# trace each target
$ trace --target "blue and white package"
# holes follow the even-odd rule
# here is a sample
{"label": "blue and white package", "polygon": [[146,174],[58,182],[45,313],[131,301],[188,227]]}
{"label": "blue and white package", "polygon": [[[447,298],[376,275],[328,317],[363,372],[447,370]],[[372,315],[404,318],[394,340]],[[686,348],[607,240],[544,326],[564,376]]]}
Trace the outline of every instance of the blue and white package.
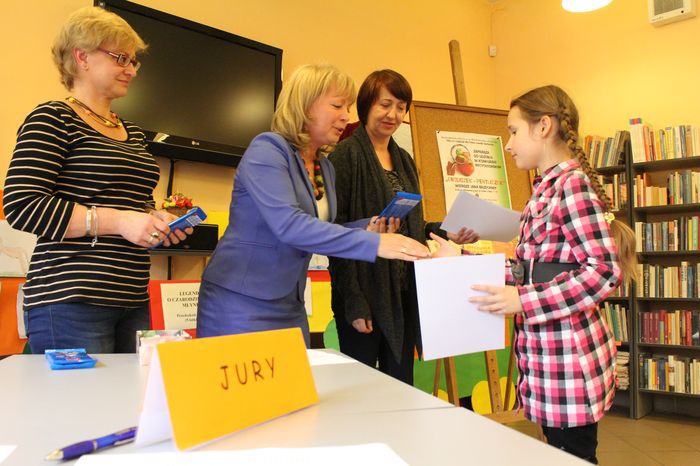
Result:
{"label": "blue and white package", "polygon": [[412,209],[422,200],[422,196],[418,194],[402,192],[397,192],[395,196],[379,215],[378,218],[386,218],[388,219],[392,217],[402,220],[407,216],[411,209]]}
{"label": "blue and white package", "polygon": [[97,360],[88,355],[85,348],[76,348],[74,349],[49,349],[45,350],[45,357],[48,362],[52,370],[80,369],[85,368],[91,368],[95,366]]}

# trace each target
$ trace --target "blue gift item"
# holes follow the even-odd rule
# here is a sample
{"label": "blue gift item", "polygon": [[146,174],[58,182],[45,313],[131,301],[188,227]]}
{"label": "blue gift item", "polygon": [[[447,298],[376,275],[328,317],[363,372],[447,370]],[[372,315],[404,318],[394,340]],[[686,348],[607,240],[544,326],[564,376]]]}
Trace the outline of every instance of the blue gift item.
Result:
{"label": "blue gift item", "polygon": [[378,218],[389,218],[394,217],[403,220],[406,215],[421,201],[422,197],[420,194],[401,192],[397,192],[395,196],[379,215]]}
{"label": "blue gift item", "polygon": [[91,368],[95,366],[97,360],[89,356],[84,348],[78,348],[76,349],[51,349],[45,350],[45,357],[49,363],[51,369],[55,370],[74,369]]}

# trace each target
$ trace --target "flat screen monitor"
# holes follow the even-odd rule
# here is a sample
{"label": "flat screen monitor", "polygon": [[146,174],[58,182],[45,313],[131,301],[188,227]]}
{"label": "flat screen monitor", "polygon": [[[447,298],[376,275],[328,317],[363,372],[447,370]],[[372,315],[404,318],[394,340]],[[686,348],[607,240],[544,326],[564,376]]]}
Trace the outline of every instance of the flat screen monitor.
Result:
{"label": "flat screen monitor", "polygon": [[174,159],[181,159],[235,166],[253,137],[269,129],[281,83],[282,50],[185,19],[123,0],[97,0],[96,4],[123,17],[149,46],[139,57],[143,65],[130,85],[128,95],[113,102],[113,109],[119,116],[140,126],[148,133],[150,152]]}

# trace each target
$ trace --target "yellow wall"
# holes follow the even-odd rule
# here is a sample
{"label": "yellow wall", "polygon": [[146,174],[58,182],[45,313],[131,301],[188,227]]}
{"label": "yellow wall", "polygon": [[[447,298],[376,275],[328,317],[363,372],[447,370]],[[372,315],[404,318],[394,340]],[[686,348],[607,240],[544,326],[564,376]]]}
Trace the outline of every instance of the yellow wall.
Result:
{"label": "yellow wall", "polygon": [[[490,31],[487,19],[490,6],[486,0],[444,0],[438,10],[421,0],[393,1],[358,0],[346,1],[297,0],[292,2],[281,0],[142,0],[138,3],[284,49],[284,70],[287,74],[300,63],[328,61],[350,73],[359,84],[369,72],[382,67],[396,68],[412,82],[416,99],[450,103],[454,100],[447,43],[452,39],[460,40],[470,96],[472,105],[489,106],[494,103],[493,64],[485,49]],[[3,108],[0,118],[0,181],[4,177],[14,143],[16,130],[26,114],[39,102],[68,95],[60,85],[50,60],[49,49],[54,34],[70,12],[79,7],[92,4],[91,0],[4,0],[2,7],[2,25],[0,39],[5,46],[3,52],[3,70],[0,76],[0,86],[5,90]],[[183,164],[178,173],[177,187],[192,195],[214,211],[228,208],[230,186],[223,190],[209,188],[225,183],[232,177],[232,171]],[[148,61],[146,55],[141,73],[148,73]],[[198,185],[208,189],[197,190]]]}
{"label": "yellow wall", "polygon": [[[502,0],[496,3],[485,0],[444,0],[435,4],[420,0],[327,0],[256,0],[139,0],[141,4],[285,49],[283,66],[286,73],[304,62],[329,61],[350,73],[359,84],[370,71],[384,66],[400,70],[412,84],[416,100],[454,102],[447,43],[452,39],[460,40],[470,105],[506,108],[510,97],[526,89],[546,83],[558,83],[570,92],[582,111],[582,133],[609,134],[627,125],[627,118],[638,115],[657,125],[700,123],[695,103],[700,101],[700,87],[695,83],[700,75],[700,57],[694,45],[700,35],[700,17],[658,28],[648,24],[645,0],[614,0],[610,6],[593,13],[573,14],[562,11],[559,0]],[[0,87],[4,90],[3,110],[0,114],[0,184],[4,179],[17,129],[25,115],[39,102],[64,97],[68,93],[61,87],[49,56],[49,47],[56,30],[72,10],[93,3],[89,0],[4,0],[2,6],[0,40],[4,45]],[[174,185],[210,211],[227,210],[234,169],[179,162]],[[178,278],[197,278],[201,260],[179,258],[176,264]],[[497,58],[487,56],[487,45],[492,42],[498,46]],[[164,196],[165,187],[162,182],[156,190],[156,198]],[[159,278],[163,268],[163,259],[159,257]],[[141,73],[148,72],[147,56]],[[168,166],[160,160],[163,173]]]}
{"label": "yellow wall", "polygon": [[[142,0],[137,3],[284,49],[283,70],[288,74],[298,65],[309,62],[331,62],[352,75],[358,85],[368,73],[378,68],[389,67],[401,71],[413,85],[415,99],[450,103],[454,102],[448,46],[449,40],[458,39],[461,44],[470,101],[471,105],[490,106],[494,105],[493,62],[485,52],[490,30],[489,18],[490,4],[485,0],[443,0],[437,9],[422,0],[355,0],[351,2],[338,0],[200,0]],[[56,31],[71,11],[92,4],[92,0],[3,0],[0,40],[4,45],[0,86],[4,91],[3,110],[0,114],[0,184],[4,179],[14,145],[16,130],[26,115],[37,103],[62,98],[68,94],[60,85],[49,55],[49,48]],[[191,196],[208,211],[228,210],[234,170],[180,161],[177,165],[174,187]],[[181,278],[199,278],[202,260],[182,257],[175,262],[176,277]],[[154,278],[163,278],[165,259],[155,257]],[[156,190],[156,199],[164,197],[165,186],[162,182]],[[146,55],[141,73],[148,73],[148,60]],[[167,168],[167,162],[160,160],[162,174]]]}
{"label": "yellow wall", "polygon": [[511,97],[529,88],[551,83],[559,84],[572,95],[581,113],[581,129],[583,134],[613,135],[615,130],[627,128],[627,118],[639,116],[658,126],[674,124],[700,124],[700,87],[697,83],[700,75],[700,56],[697,45],[700,34],[700,17],[660,27],[652,26],[648,21],[646,0],[615,0],[608,6],[595,12],[574,14],[563,11],[558,0],[504,0],[498,3],[495,15],[494,39],[499,49],[495,62],[496,106],[506,108]]}

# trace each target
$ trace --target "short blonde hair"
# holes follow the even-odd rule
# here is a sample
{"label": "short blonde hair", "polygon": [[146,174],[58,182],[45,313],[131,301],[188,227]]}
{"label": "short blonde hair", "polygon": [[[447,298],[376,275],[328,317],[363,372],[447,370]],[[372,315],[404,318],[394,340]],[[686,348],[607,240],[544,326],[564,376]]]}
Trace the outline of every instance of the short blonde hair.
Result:
{"label": "short blonde hair", "polygon": [[78,73],[77,64],[73,56],[73,50],[77,48],[90,53],[98,48],[106,42],[120,50],[126,50],[133,49],[138,53],[146,49],[147,45],[126,21],[116,14],[97,7],[84,7],[71,14],[55,38],[52,48],[53,60],[59,71],[61,82],[70,91],[73,87],[75,78]]}
{"label": "short blonde hair", "polygon": [[[306,129],[306,124],[310,122],[308,111],[316,100],[333,89],[348,99],[351,105],[355,100],[355,84],[351,77],[331,65],[322,64],[320,65],[303,65],[296,69],[284,83],[278,99],[277,106],[272,122],[271,130],[280,134],[298,149],[303,149],[310,141],[310,137]],[[325,146],[319,150],[323,153],[330,153],[331,147]]]}

